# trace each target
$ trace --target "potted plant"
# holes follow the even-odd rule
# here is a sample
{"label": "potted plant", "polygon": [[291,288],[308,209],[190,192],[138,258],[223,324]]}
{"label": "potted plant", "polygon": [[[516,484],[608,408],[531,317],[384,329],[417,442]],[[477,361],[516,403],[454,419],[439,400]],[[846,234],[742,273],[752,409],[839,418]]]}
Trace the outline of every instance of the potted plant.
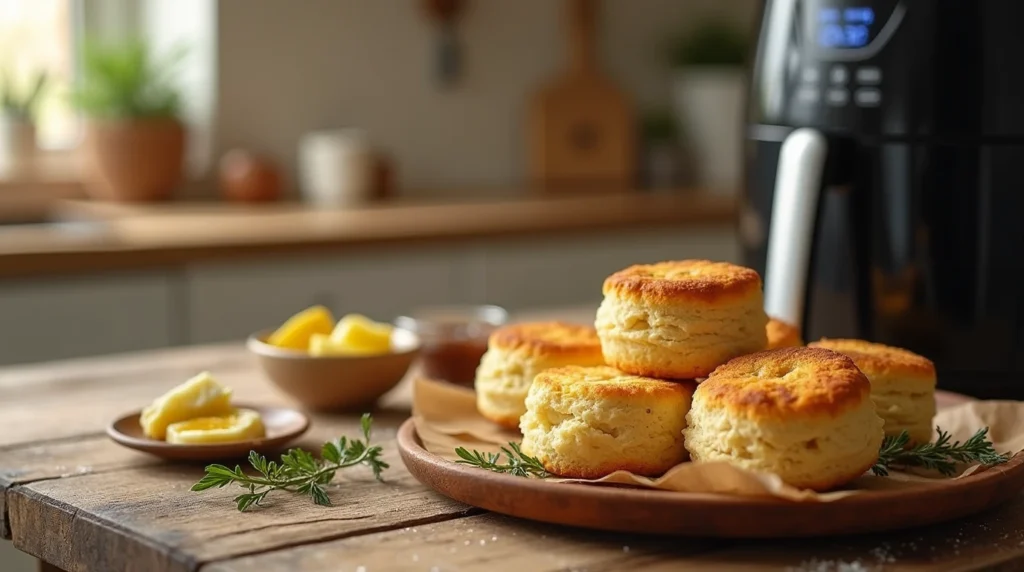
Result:
{"label": "potted plant", "polygon": [[720,22],[712,22],[701,26],[692,33],[680,37],[673,43],[670,54],[675,74],[673,99],[677,118],[688,135],[687,146],[691,153],[696,169],[696,182],[709,190],[720,192],[735,192],[741,183],[745,79],[745,64],[748,51],[748,38],[730,25]]}
{"label": "potted plant", "polygon": [[169,197],[182,179],[185,151],[185,129],[179,117],[180,107],[179,93],[173,84],[173,75],[184,54],[180,50],[158,59],[144,42],[133,40],[118,44],[86,44],[83,50],[82,80],[73,93],[73,101],[86,117],[83,153],[86,190],[95,198],[116,201],[152,201]]}
{"label": "potted plant", "polygon": [[36,153],[36,115],[38,103],[48,78],[44,72],[36,74],[30,84],[29,90],[21,91],[15,84],[11,74],[8,72],[3,74],[3,81],[0,85],[0,166],[20,168],[29,164]]}
{"label": "potted plant", "polygon": [[643,115],[641,124],[644,155],[644,182],[647,189],[670,190],[679,186],[682,181],[682,162],[678,123],[672,113],[666,109],[653,109]]}

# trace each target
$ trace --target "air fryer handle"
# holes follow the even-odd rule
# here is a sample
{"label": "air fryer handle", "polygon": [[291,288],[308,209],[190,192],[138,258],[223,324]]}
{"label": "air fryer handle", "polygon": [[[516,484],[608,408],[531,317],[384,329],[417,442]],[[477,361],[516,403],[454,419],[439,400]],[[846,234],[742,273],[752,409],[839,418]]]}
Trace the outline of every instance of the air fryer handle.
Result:
{"label": "air fryer handle", "polygon": [[795,325],[802,325],[807,287],[810,259],[819,199],[823,185],[823,173],[828,150],[827,138],[817,130],[802,127],[790,133],[782,144],[772,207],[765,276],[765,310],[768,315]]}

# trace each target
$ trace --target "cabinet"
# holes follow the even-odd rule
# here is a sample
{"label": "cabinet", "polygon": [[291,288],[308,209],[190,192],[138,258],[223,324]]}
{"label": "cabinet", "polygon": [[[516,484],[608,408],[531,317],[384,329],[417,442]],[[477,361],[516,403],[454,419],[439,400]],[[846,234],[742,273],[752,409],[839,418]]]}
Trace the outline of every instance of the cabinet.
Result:
{"label": "cabinet", "polygon": [[0,364],[12,364],[156,348],[183,342],[174,319],[174,280],[172,276],[161,274],[114,274],[98,277],[53,280],[17,280],[0,282]]}
{"label": "cabinet", "polygon": [[740,250],[732,228],[713,227],[688,230],[613,231],[534,239],[497,239],[426,247],[403,244],[290,258],[280,257],[233,263],[195,264],[177,272],[122,274],[86,278],[0,282],[0,364],[12,364],[180,345],[239,340],[256,331],[274,327],[302,308],[322,303],[339,316],[354,311],[378,320],[388,320],[419,307],[439,304],[494,303],[513,311],[560,306],[596,305],[601,300],[601,283],[608,274],[632,264],[682,258],[702,258],[737,261]]}
{"label": "cabinet", "polygon": [[299,310],[314,304],[324,304],[338,316],[352,312],[361,313],[378,320],[388,320],[422,305],[465,303],[474,298],[472,271],[469,267],[473,258],[460,248],[429,248],[404,247],[400,249],[375,249],[351,255],[327,255],[299,260],[275,259],[253,263],[198,266],[188,271],[188,305],[189,341],[194,344],[242,338],[256,331],[277,325]]}

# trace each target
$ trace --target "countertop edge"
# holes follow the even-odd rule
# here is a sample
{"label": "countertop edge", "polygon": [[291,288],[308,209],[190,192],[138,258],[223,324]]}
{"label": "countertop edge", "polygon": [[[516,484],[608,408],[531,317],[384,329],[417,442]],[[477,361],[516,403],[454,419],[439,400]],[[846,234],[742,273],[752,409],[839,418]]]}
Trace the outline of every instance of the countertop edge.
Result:
{"label": "countertop edge", "polygon": [[94,234],[38,228],[0,232],[0,267],[0,279],[170,268],[201,262],[240,260],[283,254],[309,255],[406,244],[423,245],[482,239],[553,236],[576,233],[683,226],[690,228],[732,224],[736,219],[738,201],[734,197],[696,194],[662,195],[617,195],[603,196],[389,205],[339,211],[304,209],[216,209],[204,212],[173,212],[132,216],[93,217],[102,229]]}

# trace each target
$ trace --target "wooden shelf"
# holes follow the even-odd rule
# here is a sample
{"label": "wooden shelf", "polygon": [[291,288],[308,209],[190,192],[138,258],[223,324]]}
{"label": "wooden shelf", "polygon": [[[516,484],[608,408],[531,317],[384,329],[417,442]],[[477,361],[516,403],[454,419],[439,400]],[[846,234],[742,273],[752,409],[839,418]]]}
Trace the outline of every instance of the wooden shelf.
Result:
{"label": "wooden shelf", "polygon": [[19,228],[0,226],[0,277],[25,276],[175,266],[203,260],[268,256],[272,254],[346,250],[361,247],[516,236],[537,236],[612,229],[731,224],[736,214],[736,199],[698,194],[637,194],[461,201],[457,202],[405,201],[353,209],[322,210],[296,204],[238,206],[222,203],[185,203],[139,206],[113,205],[67,201],[58,209],[64,217],[92,222],[63,229],[42,225]]}

